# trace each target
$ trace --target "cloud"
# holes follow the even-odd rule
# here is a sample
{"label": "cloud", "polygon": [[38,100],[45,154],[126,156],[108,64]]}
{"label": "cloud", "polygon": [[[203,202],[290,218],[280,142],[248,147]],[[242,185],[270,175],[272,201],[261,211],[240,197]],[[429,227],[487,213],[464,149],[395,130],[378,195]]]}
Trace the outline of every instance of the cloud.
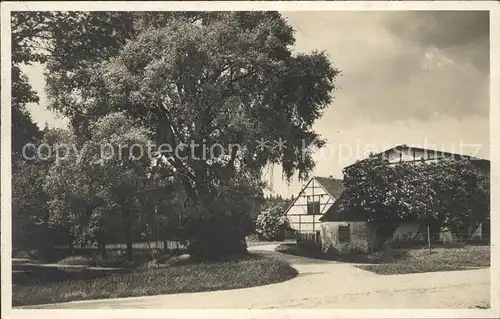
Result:
{"label": "cloud", "polygon": [[470,116],[487,118],[489,110],[489,24],[488,13],[478,12],[425,11],[415,12],[397,11],[373,12],[357,12],[287,13],[289,20],[296,29],[297,47],[299,51],[309,51],[313,49],[322,49],[328,52],[334,65],[343,71],[338,81],[339,90],[334,92],[335,100],[323,118],[333,125],[344,127],[359,119],[368,120],[374,123],[387,123],[404,120],[417,120],[424,121],[441,117],[461,119]]}
{"label": "cloud", "polygon": [[424,47],[435,47],[440,49],[449,53],[462,62],[469,61],[475,64],[479,68],[487,70],[489,66],[489,11],[415,11],[397,14],[388,20],[387,26],[395,35],[417,43]]}

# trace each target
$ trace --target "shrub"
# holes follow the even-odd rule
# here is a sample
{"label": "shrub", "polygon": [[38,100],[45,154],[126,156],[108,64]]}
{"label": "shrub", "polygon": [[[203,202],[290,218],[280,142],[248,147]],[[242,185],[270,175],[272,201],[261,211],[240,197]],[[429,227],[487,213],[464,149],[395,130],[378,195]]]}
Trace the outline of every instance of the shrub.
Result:
{"label": "shrub", "polygon": [[[247,254],[246,240],[231,236],[231,234],[224,233],[219,236],[204,237],[199,240],[194,240],[189,243],[187,249],[187,253],[195,260],[223,260],[234,256]],[[229,236],[222,236],[227,235]]]}
{"label": "shrub", "polygon": [[285,231],[289,226],[289,222],[286,216],[284,215],[285,211],[283,205],[276,205],[261,212],[258,216],[256,221],[255,230],[259,237],[264,240],[283,240],[285,236]]}

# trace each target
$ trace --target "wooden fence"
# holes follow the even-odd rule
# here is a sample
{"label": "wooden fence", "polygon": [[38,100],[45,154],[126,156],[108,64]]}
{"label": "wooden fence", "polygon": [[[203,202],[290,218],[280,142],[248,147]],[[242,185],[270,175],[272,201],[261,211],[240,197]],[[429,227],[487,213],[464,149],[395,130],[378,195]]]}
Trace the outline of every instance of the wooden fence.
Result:
{"label": "wooden fence", "polygon": [[[166,250],[173,250],[187,248],[179,241],[167,240],[169,241],[145,242],[133,243],[133,249],[160,249],[164,250],[166,245]],[[126,244],[122,243],[117,244],[106,244],[106,249],[114,250],[115,249],[119,250],[126,249]],[[82,247],[79,245],[75,245],[75,249],[98,249],[97,245],[90,245],[90,244]],[[69,245],[62,246],[56,246],[56,248],[61,249],[70,249]]]}
{"label": "wooden fence", "polygon": [[296,233],[296,237],[297,243],[306,243],[321,244],[321,239],[319,230],[315,232],[300,233],[298,232]]}

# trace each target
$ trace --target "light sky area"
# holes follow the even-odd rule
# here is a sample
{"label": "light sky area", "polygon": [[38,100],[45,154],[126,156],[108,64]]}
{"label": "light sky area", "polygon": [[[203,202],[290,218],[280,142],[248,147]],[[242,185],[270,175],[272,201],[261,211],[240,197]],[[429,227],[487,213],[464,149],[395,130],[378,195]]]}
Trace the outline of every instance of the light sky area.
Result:
{"label": "light sky area", "polygon": [[[342,177],[342,168],[367,156],[368,151],[381,151],[397,144],[405,144],[471,155],[489,160],[489,21],[487,12],[398,12],[369,11],[363,12],[282,12],[296,31],[296,51],[307,52],[314,50],[326,51],[335,67],[341,70],[342,74],[336,81],[337,88],[333,93],[334,100],[314,126],[316,130],[327,141],[327,147],[315,153],[316,166],[312,175]],[[32,85],[40,97],[40,104],[28,106],[35,122],[40,126],[65,127],[69,121],[46,109],[47,100],[44,91],[43,69],[39,64],[24,68]],[[273,192],[288,197],[299,193],[302,183],[294,179],[289,185],[282,180],[280,167],[273,167],[263,178],[273,187]]]}

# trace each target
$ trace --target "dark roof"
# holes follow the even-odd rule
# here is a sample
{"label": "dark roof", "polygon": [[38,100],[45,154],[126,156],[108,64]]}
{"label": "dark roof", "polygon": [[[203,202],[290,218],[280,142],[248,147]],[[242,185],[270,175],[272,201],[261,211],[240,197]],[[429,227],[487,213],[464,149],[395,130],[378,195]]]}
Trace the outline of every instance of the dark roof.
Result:
{"label": "dark roof", "polygon": [[345,195],[343,194],[340,198],[335,201],[323,216],[320,217],[320,221],[367,221],[367,215],[364,210],[348,207],[347,208]]}
{"label": "dark roof", "polygon": [[[441,154],[444,156],[448,156],[454,158],[460,158],[470,160],[474,162],[478,162],[485,163],[484,165],[489,165],[489,161],[487,160],[463,154],[452,153],[439,150],[427,149],[415,146],[410,146],[405,144],[401,144],[388,149],[384,151],[379,153],[373,154],[374,157],[379,156],[383,154],[387,154],[394,150],[410,149],[414,150],[425,151],[432,153],[436,153]],[[346,166],[346,168],[353,166],[363,161],[371,159],[366,157],[366,159],[360,160],[350,165]]]}
{"label": "dark roof", "polygon": [[428,152],[441,154],[445,156],[448,156],[457,158],[461,158],[470,160],[483,161],[487,161],[487,160],[479,158],[464,154],[462,154],[447,152],[440,150],[428,149],[416,146],[406,145],[408,144],[403,144],[394,147],[383,152],[381,153],[388,153],[394,149],[398,150],[405,149],[409,149],[423,151],[428,151]]}
{"label": "dark roof", "polygon": [[340,197],[344,190],[343,180],[342,179],[338,179],[326,177],[321,177],[315,176],[314,179],[336,200]]}

